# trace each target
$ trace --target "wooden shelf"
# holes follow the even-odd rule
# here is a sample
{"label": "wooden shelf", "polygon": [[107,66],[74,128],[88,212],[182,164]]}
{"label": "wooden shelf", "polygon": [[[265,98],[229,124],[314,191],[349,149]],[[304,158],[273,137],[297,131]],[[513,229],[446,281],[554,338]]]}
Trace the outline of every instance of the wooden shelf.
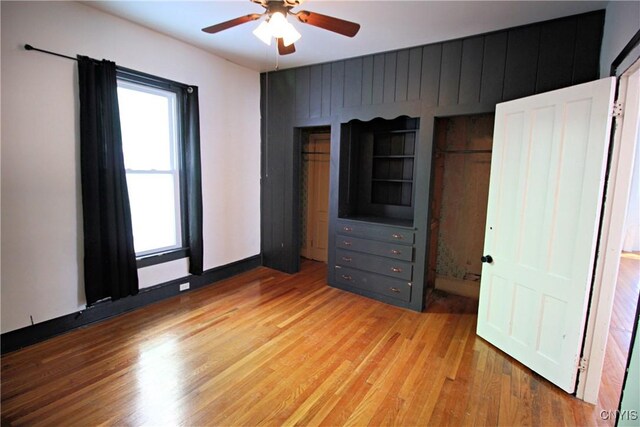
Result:
{"label": "wooden shelf", "polygon": [[376,159],[414,159],[415,155],[374,155],[373,158]]}

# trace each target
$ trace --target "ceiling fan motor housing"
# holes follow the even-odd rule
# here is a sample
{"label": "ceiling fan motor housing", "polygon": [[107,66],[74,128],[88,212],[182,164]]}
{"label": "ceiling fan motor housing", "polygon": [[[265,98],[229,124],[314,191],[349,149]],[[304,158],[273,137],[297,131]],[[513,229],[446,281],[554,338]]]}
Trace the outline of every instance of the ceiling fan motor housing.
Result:
{"label": "ceiling fan motor housing", "polygon": [[298,6],[304,1],[300,0],[250,0],[253,2],[259,4],[268,9],[270,6],[276,3],[280,3],[283,6],[287,6],[285,7],[292,8]]}

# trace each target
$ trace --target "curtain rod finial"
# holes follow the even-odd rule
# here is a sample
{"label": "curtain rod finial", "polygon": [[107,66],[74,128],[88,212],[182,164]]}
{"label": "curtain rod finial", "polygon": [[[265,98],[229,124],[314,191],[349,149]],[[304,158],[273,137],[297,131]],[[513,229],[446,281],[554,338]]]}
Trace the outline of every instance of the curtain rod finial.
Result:
{"label": "curtain rod finial", "polygon": [[34,49],[32,45],[28,44],[25,44],[24,47],[25,50],[32,50]]}

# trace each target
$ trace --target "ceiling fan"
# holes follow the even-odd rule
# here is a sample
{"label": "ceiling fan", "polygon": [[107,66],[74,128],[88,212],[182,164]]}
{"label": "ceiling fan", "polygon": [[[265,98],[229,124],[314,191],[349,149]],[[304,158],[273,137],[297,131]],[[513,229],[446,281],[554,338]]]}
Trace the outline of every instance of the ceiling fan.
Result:
{"label": "ceiling fan", "polygon": [[317,13],[304,10],[292,13],[291,9],[300,5],[305,0],[250,0],[251,2],[259,4],[267,10],[261,14],[250,14],[201,29],[206,33],[213,34],[249,22],[265,17],[261,24],[253,31],[254,35],[270,46],[272,37],[276,39],[279,55],[286,55],[295,52],[294,42],[302,36],[287,20],[288,15],[294,16],[301,22],[350,37],[355,36],[360,29],[360,25],[356,23]]}

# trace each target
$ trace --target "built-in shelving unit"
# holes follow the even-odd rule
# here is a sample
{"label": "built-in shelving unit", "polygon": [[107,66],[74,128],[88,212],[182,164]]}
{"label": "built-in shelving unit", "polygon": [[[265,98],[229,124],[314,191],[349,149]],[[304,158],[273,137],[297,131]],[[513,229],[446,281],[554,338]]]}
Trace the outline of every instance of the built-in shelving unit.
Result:
{"label": "built-in shelving unit", "polygon": [[339,214],[341,218],[406,226],[412,226],[413,220],[415,160],[418,125],[418,119],[402,117],[394,120],[377,119],[367,122],[354,120],[342,126],[341,160],[340,179],[341,184]]}
{"label": "built-in shelving unit", "polygon": [[334,271],[328,280],[334,286],[386,302],[406,307],[415,305],[414,277],[415,271],[415,229],[413,224],[415,192],[415,161],[419,119],[401,117],[394,120],[376,119],[368,122],[354,121],[343,124],[341,129],[338,219],[336,223],[332,258]]}

